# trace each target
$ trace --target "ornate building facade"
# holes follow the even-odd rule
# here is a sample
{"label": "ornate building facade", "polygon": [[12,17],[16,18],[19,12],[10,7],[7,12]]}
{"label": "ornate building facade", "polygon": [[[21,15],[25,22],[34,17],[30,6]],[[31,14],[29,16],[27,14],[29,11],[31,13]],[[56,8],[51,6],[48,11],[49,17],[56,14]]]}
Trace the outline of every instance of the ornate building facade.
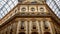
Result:
{"label": "ornate building facade", "polygon": [[46,0],[18,0],[19,3],[4,17],[0,20],[0,34],[60,34],[60,20],[48,6],[45,1]]}

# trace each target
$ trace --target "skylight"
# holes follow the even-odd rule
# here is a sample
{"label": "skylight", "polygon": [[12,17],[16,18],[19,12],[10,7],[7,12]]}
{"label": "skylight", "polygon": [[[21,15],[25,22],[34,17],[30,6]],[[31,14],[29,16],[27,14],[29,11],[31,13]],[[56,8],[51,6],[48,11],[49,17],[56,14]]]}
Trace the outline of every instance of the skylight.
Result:
{"label": "skylight", "polygon": [[[0,0],[0,19],[4,17],[13,7],[17,5],[18,1],[19,0]],[[60,0],[46,0],[46,2],[51,9],[53,10],[56,15],[60,18]]]}
{"label": "skylight", "polygon": [[16,0],[0,0],[0,19],[4,17],[13,7],[17,5],[18,1]]}
{"label": "skylight", "polygon": [[46,2],[48,5],[59,18],[60,18],[60,0],[46,0]]}

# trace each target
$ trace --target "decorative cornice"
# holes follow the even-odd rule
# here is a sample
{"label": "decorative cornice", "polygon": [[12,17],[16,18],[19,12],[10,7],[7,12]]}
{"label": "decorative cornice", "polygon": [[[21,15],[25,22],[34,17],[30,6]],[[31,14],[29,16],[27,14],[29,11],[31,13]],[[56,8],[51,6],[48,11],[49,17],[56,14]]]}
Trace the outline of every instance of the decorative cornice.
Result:
{"label": "decorative cornice", "polygon": [[45,0],[18,0],[18,3],[21,4],[45,4]]}
{"label": "decorative cornice", "polygon": [[[39,15],[37,16],[35,15],[35,16],[30,15],[30,16],[26,15],[25,16],[20,15],[20,12],[19,11],[17,11],[17,13],[15,11],[13,11],[17,7],[17,10],[18,10],[19,7],[18,6],[20,5],[18,4],[6,16],[0,20],[0,23],[1,25],[8,22],[7,21],[11,20],[11,19],[13,19],[14,17],[19,17],[20,16],[20,17],[29,17],[30,18],[30,17],[38,17],[38,18],[41,17],[41,18],[44,17],[44,18],[49,17],[52,18],[53,20],[57,21],[58,24],[60,24],[60,19],[56,15],[50,8],[47,4],[45,4],[48,10],[50,11],[50,15],[46,14],[46,15]],[[5,21],[5,19],[8,19]],[[13,15],[13,16],[12,15]],[[11,16],[12,16],[12,17]],[[4,21],[3,21],[4,20]]]}

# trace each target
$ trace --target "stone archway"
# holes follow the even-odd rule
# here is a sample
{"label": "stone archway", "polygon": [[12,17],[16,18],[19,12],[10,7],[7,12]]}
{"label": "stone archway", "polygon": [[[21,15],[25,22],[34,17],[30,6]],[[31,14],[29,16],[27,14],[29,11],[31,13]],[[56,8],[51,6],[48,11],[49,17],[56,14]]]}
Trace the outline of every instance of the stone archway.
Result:
{"label": "stone archway", "polygon": [[49,32],[44,32],[44,34],[52,34]]}
{"label": "stone archway", "polygon": [[25,32],[21,32],[18,34],[25,34]]}
{"label": "stone archway", "polygon": [[38,32],[33,32],[30,34],[38,34]]}

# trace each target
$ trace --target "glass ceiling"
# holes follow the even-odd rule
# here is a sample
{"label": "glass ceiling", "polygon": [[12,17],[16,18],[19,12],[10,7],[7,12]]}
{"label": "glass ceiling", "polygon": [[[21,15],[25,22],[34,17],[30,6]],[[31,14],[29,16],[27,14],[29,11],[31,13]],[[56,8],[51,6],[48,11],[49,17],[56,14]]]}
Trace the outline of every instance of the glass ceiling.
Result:
{"label": "glass ceiling", "polygon": [[[0,19],[4,17],[13,7],[17,5],[18,1],[19,0],[0,0]],[[46,0],[46,2],[49,6],[60,19],[60,0]]]}
{"label": "glass ceiling", "polygon": [[13,7],[17,5],[18,1],[16,0],[0,0],[0,19],[4,17]]}
{"label": "glass ceiling", "polygon": [[48,5],[59,18],[60,18],[60,0],[46,0],[46,2]]}

